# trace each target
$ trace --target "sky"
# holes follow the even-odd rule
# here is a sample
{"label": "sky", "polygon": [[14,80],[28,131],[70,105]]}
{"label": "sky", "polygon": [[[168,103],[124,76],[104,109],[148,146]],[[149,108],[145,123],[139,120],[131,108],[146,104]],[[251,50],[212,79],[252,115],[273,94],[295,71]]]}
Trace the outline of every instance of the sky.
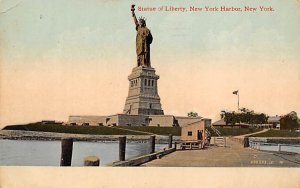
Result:
{"label": "sky", "polygon": [[0,127],[10,124],[26,123],[43,120],[55,120],[66,121],[69,115],[107,115],[122,113],[128,92],[129,83],[127,77],[136,65],[135,42],[136,33],[130,10],[131,4],[146,7],[159,7],[163,6],[186,7],[195,6],[200,7],[209,6],[246,7],[272,6],[275,11],[269,12],[258,11],[254,12],[168,12],[164,11],[146,12],[136,11],[137,16],[144,16],[154,38],[151,48],[151,63],[160,77],[158,84],[158,90],[165,114],[181,115],[186,116],[188,112],[195,111],[201,116],[218,120],[221,110],[237,110],[237,96],[231,93],[239,89],[240,106],[269,115],[282,115],[294,111],[300,113],[300,4],[298,0],[156,0],[149,1],[143,0],[130,1],[118,0],[90,0],[86,1],[76,0],[0,0]]}

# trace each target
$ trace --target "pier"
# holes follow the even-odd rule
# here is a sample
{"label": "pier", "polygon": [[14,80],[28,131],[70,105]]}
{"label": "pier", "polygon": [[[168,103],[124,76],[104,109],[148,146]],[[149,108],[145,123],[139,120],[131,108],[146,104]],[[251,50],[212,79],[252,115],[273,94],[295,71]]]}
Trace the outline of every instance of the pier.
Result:
{"label": "pier", "polygon": [[163,158],[151,161],[142,165],[146,167],[300,167],[300,155],[294,153],[274,152],[260,151],[250,148],[246,148],[240,143],[227,137],[226,147],[220,147],[212,145],[205,149],[195,150],[179,150],[163,157]]}

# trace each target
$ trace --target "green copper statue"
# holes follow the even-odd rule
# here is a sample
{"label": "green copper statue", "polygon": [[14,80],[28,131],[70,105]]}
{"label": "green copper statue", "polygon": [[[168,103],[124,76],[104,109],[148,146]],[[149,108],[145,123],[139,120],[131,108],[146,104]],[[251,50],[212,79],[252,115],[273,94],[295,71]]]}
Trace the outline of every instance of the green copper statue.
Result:
{"label": "green copper statue", "polygon": [[137,19],[134,12],[135,10],[134,5],[132,5],[131,8],[132,14],[136,28],[137,33],[136,38],[136,44],[137,62],[137,66],[142,66],[151,67],[150,56],[150,45],[152,42],[153,38],[150,31],[146,26],[146,22],[144,18],[139,18],[139,22]]}

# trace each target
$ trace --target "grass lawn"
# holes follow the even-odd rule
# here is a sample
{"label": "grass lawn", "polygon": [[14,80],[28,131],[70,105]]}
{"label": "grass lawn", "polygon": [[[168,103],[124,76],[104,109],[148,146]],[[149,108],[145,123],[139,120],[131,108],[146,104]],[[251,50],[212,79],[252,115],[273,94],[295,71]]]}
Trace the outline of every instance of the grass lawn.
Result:
{"label": "grass lawn", "polygon": [[[255,128],[257,129],[249,128],[217,128],[217,130],[219,130],[221,134],[221,136],[235,136],[247,134],[257,132],[263,130],[261,129]],[[212,136],[217,136],[217,135],[210,127],[209,130],[212,134]]]}
{"label": "grass lawn", "polygon": [[[147,132],[160,135],[167,135],[171,134],[175,136],[180,136],[181,134],[181,128],[179,127],[156,127],[134,126],[118,126],[114,128],[109,127],[105,126],[69,126],[54,124],[52,124],[30,123],[32,124],[20,125],[12,125],[4,127],[3,130],[24,130],[29,131],[52,132],[61,133],[84,134],[107,135],[149,135],[145,133],[135,132],[130,130],[135,130],[140,131]],[[128,130],[118,129],[117,130],[118,127],[128,129]]]}
{"label": "grass lawn", "polygon": [[291,132],[288,130],[277,130],[271,129],[266,132],[254,135],[252,136],[255,137],[300,137],[300,133],[299,132],[291,131]]}

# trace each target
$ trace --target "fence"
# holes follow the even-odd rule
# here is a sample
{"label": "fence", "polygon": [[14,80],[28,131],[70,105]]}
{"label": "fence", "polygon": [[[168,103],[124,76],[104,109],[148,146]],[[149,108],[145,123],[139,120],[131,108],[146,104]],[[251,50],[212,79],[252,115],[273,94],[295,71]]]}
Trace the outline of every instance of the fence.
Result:
{"label": "fence", "polygon": [[213,145],[217,146],[221,146],[226,147],[226,137],[213,137]]}
{"label": "fence", "polygon": [[269,151],[284,152],[288,152],[299,153],[300,155],[300,145],[292,144],[284,144],[268,143],[264,142],[252,141],[250,139],[249,144],[249,146],[254,149],[265,151]]}

